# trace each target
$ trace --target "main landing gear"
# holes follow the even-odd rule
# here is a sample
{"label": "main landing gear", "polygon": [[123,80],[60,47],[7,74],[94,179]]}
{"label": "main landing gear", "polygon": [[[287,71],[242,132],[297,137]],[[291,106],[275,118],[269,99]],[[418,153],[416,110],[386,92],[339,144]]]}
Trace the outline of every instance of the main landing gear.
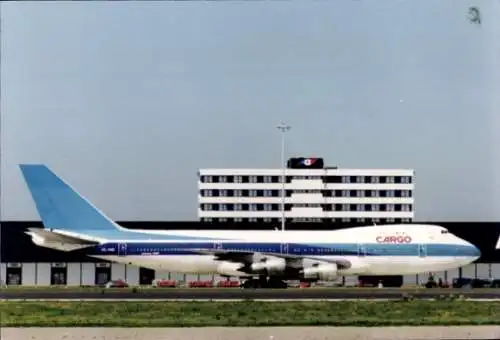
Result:
{"label": "main landing gear", "polygon": [[285,281],[273,278],[261,277],[258,279],[253,279],[253,278],[245,280],[241,287],[245,289],[270,288],[273,289],[284,289],[288,287]]}

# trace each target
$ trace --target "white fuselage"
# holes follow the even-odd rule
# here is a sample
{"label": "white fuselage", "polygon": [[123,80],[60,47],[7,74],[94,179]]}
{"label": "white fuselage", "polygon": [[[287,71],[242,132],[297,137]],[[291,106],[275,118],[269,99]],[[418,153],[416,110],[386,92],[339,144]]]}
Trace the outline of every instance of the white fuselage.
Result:
{"label": "white fuselage", "polygon": [[[149,250],[147,245],[161,243],[168,248],[188,244],[192,246],[198,243],[205,245],[212,242],[222,249],[230,249],[233,243],[252,245],[257,252],[261,247],[264,252],[267,244],[277,244],[286,245],[286,253],[294,255],[295,245],[301,246],[299,256],[321,261],[322,259],[347,261],[352,264],[349,268],[339,269],[339,275],[399,275],[448,270],[466,265],[479,258],[479,251],[473,245],[449,233],[443,227],[422,225],[402,225],[398,226],[376,226],[353,228],[331,231],[221,231],[146,231],[142,230],[138,232],[159,238],[165,234],[165,239],[150,239],[111,241],[118,243],[126,243],[129,248],[139,246],[145,248],[132,254],[112,255],[91,255],[94,257],[119,263],[130,264],[163,271],[205,274],[220,273],[221,263],[214,255],[203,255],[189,254],[177,255],[173,253],[165,254]],[[330,247],[354,247],[359,250],[356,254],[325,255],[323,252]],[[195,239],[189,240],[170,240],[168,236],[192,238],[212,238],[208,241]],[[412,246],[416,251],[409,250]],[[233,273],[238,277],[238,272]]]}

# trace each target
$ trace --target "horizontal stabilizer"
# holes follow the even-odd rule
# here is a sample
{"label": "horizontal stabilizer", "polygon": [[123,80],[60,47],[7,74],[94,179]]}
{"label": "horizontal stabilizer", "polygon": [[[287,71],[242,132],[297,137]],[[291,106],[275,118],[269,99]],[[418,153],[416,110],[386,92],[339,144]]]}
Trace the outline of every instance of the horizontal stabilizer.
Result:
{"label": "horizontal stabilizer", "polygon": [[55,231],[50,231],[46,229],[36,228],[28,228],[28,231],[24,232],[28,235],[31,236],[34,243],[40,246],[42,246],[63,251],[71,251],[81,249],[92,246],[98,245],[100,243],[95,240],[91,240],[70,235],[66,235],[61,232]]}

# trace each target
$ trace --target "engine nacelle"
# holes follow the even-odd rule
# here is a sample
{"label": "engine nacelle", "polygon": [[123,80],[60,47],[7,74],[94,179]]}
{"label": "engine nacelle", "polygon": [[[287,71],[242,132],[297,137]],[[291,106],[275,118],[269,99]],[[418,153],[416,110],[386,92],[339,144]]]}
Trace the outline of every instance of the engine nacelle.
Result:
{"label": "engine nacelle", "polygon": [[338,268],[337,264],[323,263],[325,264],[320,264],[312,267],[304,268],[303,273],[304,279],[316,279],[322,281],[334,281],[338,279]]}
{"label": "engine nacelle", "polygon": [[249,274],[239,271],[239,270],[243,265],[242,263],[226,262],[220,262],[218,266],[217,267],[217,273],[221,275],[228,276],[232,276],[239,277],[246,276]]}
{"label": "engine nacelle", "polygon": [[252,263],[250,267],[252,272],[256,273],[261,274],[267,273],[267,275],[272,276],[278,276],[281,274],[283,274],[286,268],[286,260],[282,258],[268,256],[261,259],[260,261]]}

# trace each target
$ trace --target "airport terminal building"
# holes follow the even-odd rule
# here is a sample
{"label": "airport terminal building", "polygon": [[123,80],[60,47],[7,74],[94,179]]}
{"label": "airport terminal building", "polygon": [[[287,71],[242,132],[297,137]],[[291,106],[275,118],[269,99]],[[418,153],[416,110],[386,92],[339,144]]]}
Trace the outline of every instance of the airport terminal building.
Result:
{"label": "airport terminal building", "polygon": [[[285,213],[287,230],[333,230],[375,223],[413,223],[415,214],[413,193],[414,187],[414,172],[410,169],[340,169],[336,167],[325,167],[321,158],[293,158],[288,161],[286,170],[280,169],[201,169],[198,176],[199,196],[198,213],[199,221],[187,222],[118,222],[124,227],[134,229],[164,230],[195,229],[259,229],[264,230],[277,228],[282,217],[282,194],[285,193]],[[124,279],[131,285],[150,284],[155,277],[182,281],[213,280],[221,279],[216,274],[204,276],[163,272],[127,265],[106,262],[88,257],[79,251],[62,252],[36,246],[25,232],[27,228],[42,227],[40,222],[7,221],[0,224],[0,282],[10,285],[97,285],[113,280]],[[467,240],[481,249],[482,256],[476,263],[451,271],[433,274],[449,282],[455,277],[500,277],[500,251],[493,249],[500,234],[500,223],[468,223],[419,221],[425,223],[439,224],[458,236]],[[403,284],[416,284],[426,280],[428,273],[402,277]],[[345,277],[341,280],[350,285],[357,281],[359,277]],[[286,179],[285,186],[281,181],[283,174]]]}

